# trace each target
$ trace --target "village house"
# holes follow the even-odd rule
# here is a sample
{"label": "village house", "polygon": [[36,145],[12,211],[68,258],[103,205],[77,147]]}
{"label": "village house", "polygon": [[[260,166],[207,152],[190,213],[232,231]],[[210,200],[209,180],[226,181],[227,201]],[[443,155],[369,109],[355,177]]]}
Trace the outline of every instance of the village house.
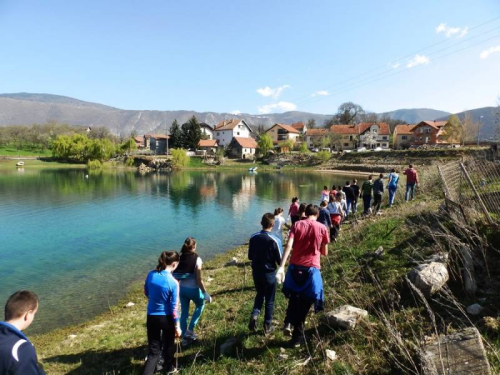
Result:
{"label": "village house", "polygon": [[242,159],[255,159],[256,150],[258,146],[256,141],[252,138],[234,137],[229,145],[230,155],[237,158]]}
{"label": "village house", "polygon": [[209,139],[205,140],[201,139],[199,142],[198,146],[198,150],[202,150],[203,151],[207,154],[215,154],[216,151],[218,147],[218,141],[213,139]]}
{"label": "village house", "polygon": [[281,124],[276,124],[265,132],[270,135],[272,139],[274,144],[277,144],[284,141],[291,140],[295,142],[297,141],[300,135],[300,131],[296,129],[289,125]]}
{"label": "village house", "polygon": [[144,147],[144,137],[142,136],[135,136],[134,139],[135,144],[138,150],[139,149],[143,149]]}
{"label": "village house", "polygon": [[414,124],[409,125],[407,124],[400,124],[395,127],[393,134],[393,149],[399,150],[404,149],[408,149],[413,143],[414,139],[413,132]]}
{"label": "village house", "polygon": [[352,150],[357,148],[359,143],[359,126],[352,124],[354,125],[332,125],[330,128],[330,136],[331,146],[333,150],[341,151],[346,150]]}
{"label": "village house", "polygon": [[414,146],[431,145],[435,146],[455,144],[460,142],[455,142],[446,139],[446,133],[444,128],[448,121],[423,121],[414,126],[412,131],[414,139],[412,145]]}
{"label": "village house", "polygon": [[214,130],[214,137],[218,142],[220,146],[225,146],[229,145],[232,141],[233,137],[244,138],[250,138],[251,130],[244,120],[234,119],[229,120],[223,120],[217,124]]}
{"label": "village house", "polygon": [[162,154],[166,154],[167,139],[171,138],[170,137],[166,135],[162,134],[147,134],[145,135],[144,136],[144,148],[152,151],[156,154],[158,155]]}
{"label": "village house", "polygon": [[300,132],[300,134],[306,134],[307,130],[307,125],[302,122],[298,122],[290,125],[290,126],[294,128]]}
{"label": "village house", "polygon": [[379,147],[383,149],[389,149],[390,135],[390,126],[386,123],[360,123],[359,125],[359,146],[364,147],[368,149],[374,149]]}
{"label": "village house", "polygon": [[318,147],[321,143],[321,139],[329,136],[329,133],[327,129],[308,129],[306,133],[306,142],[309,148]]}
{"label": "village house", "polygon": [[211,140],[215,139],[214,138],[214,130],[210,125],[205,123],[201,123],[200,126],[201,131],[204,136],[204,138]]}

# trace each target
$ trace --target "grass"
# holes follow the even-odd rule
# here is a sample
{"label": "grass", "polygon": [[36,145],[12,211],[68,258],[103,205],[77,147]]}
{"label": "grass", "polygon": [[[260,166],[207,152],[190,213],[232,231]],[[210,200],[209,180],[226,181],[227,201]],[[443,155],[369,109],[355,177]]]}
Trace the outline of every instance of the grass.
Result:
{"label": "grass", "polygon": [[13,157],[20,156],[33,156],[52,157],[52,154],[51,150],[47,149],[42,150],[40,149],[23,148],[18,150],[16,147],[10,146],[0,146],[0,156],[9,156]]}

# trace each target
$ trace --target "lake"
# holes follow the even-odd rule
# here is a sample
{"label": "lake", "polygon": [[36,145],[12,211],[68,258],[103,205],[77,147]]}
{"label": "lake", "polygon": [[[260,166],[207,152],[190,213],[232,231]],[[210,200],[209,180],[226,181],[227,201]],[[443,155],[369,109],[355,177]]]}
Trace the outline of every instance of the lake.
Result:
{"label": "lake", "polygon": [[263,213],[273,211],[275,207],[283,207],[286,213],[292,196],[299,196],[302,202],[318,203],[323,185],[344,184],[348,176],[307,172],[234,172],[188,171],[142,175],[135,171],[109,170],[87,174],[84,169],[46,168],[30,169],[29,165],[23,170],[2,166],[0,170],[0,302],[3,306],[9,295],[17,290],[28,289],[35,291],[40,297],[40,310],[30,332],[43,332],[58,327],[82,322],[106,310],[124,296],[132,282],[143,279],[148,271],[156,266],[158,256],[162,250],[179,250],[186,237],[192,236],[198,240],[198,251],[204,260],[246,242],[250,234],[260,229],[260,219]]}

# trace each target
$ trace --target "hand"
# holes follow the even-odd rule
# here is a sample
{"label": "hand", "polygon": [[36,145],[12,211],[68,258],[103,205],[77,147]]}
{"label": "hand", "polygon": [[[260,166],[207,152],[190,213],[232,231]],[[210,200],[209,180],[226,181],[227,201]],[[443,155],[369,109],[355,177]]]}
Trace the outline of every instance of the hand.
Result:
{"label": "hand", "polygon": [[283,267],[279,267],[277,273],[276,271],[275,279],[276,277],[276,282],[279,284],[283,283],[285,279],[285,274],[284,269]]}
{"label": "hand", "polygon": [[179,324],[177,324],[175,328],[175,338],[180,338],[182,335],[182,331]]}
{"label": "hand", "polygon": [[204,299],[207,303],[211,303],[212,302],[212,298],[206,290],[204,293]]}

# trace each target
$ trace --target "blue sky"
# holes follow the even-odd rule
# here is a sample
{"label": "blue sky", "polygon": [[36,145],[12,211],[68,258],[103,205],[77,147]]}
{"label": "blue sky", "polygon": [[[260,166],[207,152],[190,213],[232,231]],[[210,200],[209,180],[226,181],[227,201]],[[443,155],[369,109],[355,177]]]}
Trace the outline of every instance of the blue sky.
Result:
{"label": "blue sky", "polygon": [[334,113],[341,102],[354,101],[366,109],[378,112],[404,108],[426,107],[454,112],[496,104],[500,93],[500,1],[495,0],[345,1],[248,0],[244,1],[173,1],[169,0],[127,1],[0,0],[0,93],[29,92],[59,94],[127,109],[184,110],[257,113],[280,112],[293,109],[318,113]]}

